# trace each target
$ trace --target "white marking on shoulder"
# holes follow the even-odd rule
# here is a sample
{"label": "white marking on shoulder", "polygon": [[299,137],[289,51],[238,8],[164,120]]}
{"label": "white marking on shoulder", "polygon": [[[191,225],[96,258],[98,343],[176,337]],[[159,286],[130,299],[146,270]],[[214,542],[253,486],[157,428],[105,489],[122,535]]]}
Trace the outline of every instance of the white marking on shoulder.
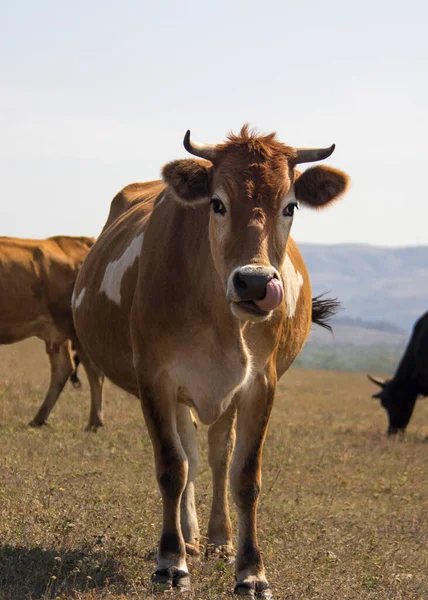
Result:
{"label": "white marking on shoulder", "polygon": [[121,300],[121,286],[122,280],[127,270],[131,268],[141,251],[143,241],[144,233],[140,233],[131,243],[120,258],[109,263],[106,268],[100,288],[100,293],[104,292],[110,300],[120,306]]}
{"label": "white marking on shoulder", "polygon": [[300,272],[296,270],[288,254],[286,254],[285,262],[282,271],[282,275],[285,288],[285,297],[287,316],[289,318],[293,318],[296,311],[300,290],[303,284],[303,278]]}
{"label": "white marking on shoulder", "polygon": [[73,292],[72,303],[74,308],[76,309],[79,307],[83,300],[84,296],[86,292],[86,288],[82,288],[82,289],[76,298],[73,290]]}

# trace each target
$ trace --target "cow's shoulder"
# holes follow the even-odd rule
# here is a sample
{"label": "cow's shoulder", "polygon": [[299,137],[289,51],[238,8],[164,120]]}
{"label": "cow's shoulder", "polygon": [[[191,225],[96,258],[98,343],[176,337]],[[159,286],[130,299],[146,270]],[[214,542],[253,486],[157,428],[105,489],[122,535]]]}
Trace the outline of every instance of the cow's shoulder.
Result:
{"label": "cow's shoulder", "polygon": [[413,363],[418,370],[424,372],[424,378],[428,384],[428,311],[417,320],[414,326],[411,338],[408,345],[411,353]]}
{"label": "cow's shoulder", "polygon": [[[46,250],[50,251],[63,253],[64,255],[72,260],[83,260],[84,257],[95,243],[95,238],[91,237],[58,235],[59,236],[53,236],[44,241],[46,246]],[[43,244],[40,245],[43,249]]]}
{"label": "cow's shoulder", "polygon": [[416,321],[414,325],[413,332],[418,335],[422,335],[428,337],[428,312],[426,312]]}
{"label": "cow's shoulder", "polygon": [[80,236],[56,235],[57,236],[52,236],[42,241],[51,241],[55,243],[62,249],[66,251],[72,252],[74,248],[79,248],[83,247],[88,250],[92,247],[95,242],[95,237]]}
{"label": "cow's shoulder", "polygon": [[71,236],[60,235],[53,236],[44,240],[39,240],[39,243],[34,245],[32,254],[34,261],[43,265],[44,269],[50,271],[58,267],[69,269],[73,272],[77,271],[91,248],[95,242],[96,239],[82,236]]}

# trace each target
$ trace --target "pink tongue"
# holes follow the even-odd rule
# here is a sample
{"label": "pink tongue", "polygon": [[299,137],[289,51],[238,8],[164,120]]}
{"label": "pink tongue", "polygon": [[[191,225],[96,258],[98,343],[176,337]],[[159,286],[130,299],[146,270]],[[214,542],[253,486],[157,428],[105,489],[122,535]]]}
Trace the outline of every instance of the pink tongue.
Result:
{"label": "pink tongue", "polygon": [[264,298],[260,300],[254,300],[255,304],[262,310],[268,312],[278,307],[281,303],[283,299],[283,287],[281,282],[277,279],[273,279],[268,282],[266,290],[266,294]]}

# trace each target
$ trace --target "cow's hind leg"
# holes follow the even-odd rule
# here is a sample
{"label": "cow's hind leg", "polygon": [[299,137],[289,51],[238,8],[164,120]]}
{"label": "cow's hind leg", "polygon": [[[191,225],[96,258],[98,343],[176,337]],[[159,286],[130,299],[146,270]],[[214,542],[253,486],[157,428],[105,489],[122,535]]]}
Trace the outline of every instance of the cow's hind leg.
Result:
{"label": "cow's hind leg", "polygon": [[50,363],[50,383],[48,391],[43,402],[34,418],[28,425],[36,427],[46,424],[48,417],[57,401],[60,394],[73,370],[73,362],[71,352],[71,344],[68,340],[60,345],[52,343],[46,342],[46,350],[48,354]]}
{"label": "cow's hind leg", "polygon": [[195,483],[199,461],[196,428],[196,424],[192,417],[190,410],[187,406],[177,404],[177,426],[183,448],[187,457],[188,463],[188,469],[187,482],[181,498],[180,513],[181,530],[186,544],[186,550],[189,555],[199,555],[199,538],[200,536],[197,515],[195,505]]}
{"label": "cow's hind leg", "polygon": [[227,410],[208,430],[208,441],[209,449],[208,458],[212,473],[213,491],[212,504],[208,528],[208,543],[207,554],[211,550],[218,550],[227,556],[233,555],[232,534],[232,529],[229,512],[227,493],[229,467],[235,441],[235,432],[234,427],[236,411],[234,402]]}
{"label": "cow's hind leg", "polygon": [[83,349],[78,341],[74,339],[73,344],[78,354],[81,363],[84,367],[87,375],[90,388],[91,400],[90,412],[88,425],[86,427],[86,431],[95,431],[103,426],[103,391],[104,375],[95,365]]}
{"label": "cow's hind leg", "polygon": [[164,381],[162,385],[159,379],[155,388],[140,384],[140,397],[145,420],[151,440],[154,452],[156,475],[162,497],[163,509],[163,526],[157,554],[157,568],[152,577],[153,584],[162,589],[176,587],[183,589],[190,589],[190,581],[186,561],[186,548],[180,524],[180,508],[181,498],[187,482],[188,474],[188,461],[177,428],[176,402],[171,387]]}
{"label": "cow's hind leg", "polygon": [[237,507],[239,532],[237,554],[235,567],[236,573],[236,582],[235,593],[252,598],[256,597],[265,599],[272,598],[270,587],[266,579],[262,560],[257,538],[257,521],[256,514],[261,484],[261,462],[262,450],[273,401],[276,379],[275,374],[271,373],[270,377],[263,374],[256,375],[250,387],[243,397],[238,400],[236,445],[231,470],[231,490]]}

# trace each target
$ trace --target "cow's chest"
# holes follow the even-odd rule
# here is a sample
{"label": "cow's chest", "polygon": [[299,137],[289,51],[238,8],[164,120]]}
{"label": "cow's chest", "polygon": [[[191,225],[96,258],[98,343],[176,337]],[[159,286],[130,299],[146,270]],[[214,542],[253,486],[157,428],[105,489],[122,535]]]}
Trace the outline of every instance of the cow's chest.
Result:
{"label": "cow's chest", "polygon": [[201,422],[208,425],[214,423],[227,408],[236,392],[249,381],[251,370],[251,366],[248,354],[242,342],[236,342],[230,345],[214,344],[201,344],[199,340],[193,347],[177,354],[169,364],[168,374],[177,393],[178,401],[183,402],[194,408]]}

